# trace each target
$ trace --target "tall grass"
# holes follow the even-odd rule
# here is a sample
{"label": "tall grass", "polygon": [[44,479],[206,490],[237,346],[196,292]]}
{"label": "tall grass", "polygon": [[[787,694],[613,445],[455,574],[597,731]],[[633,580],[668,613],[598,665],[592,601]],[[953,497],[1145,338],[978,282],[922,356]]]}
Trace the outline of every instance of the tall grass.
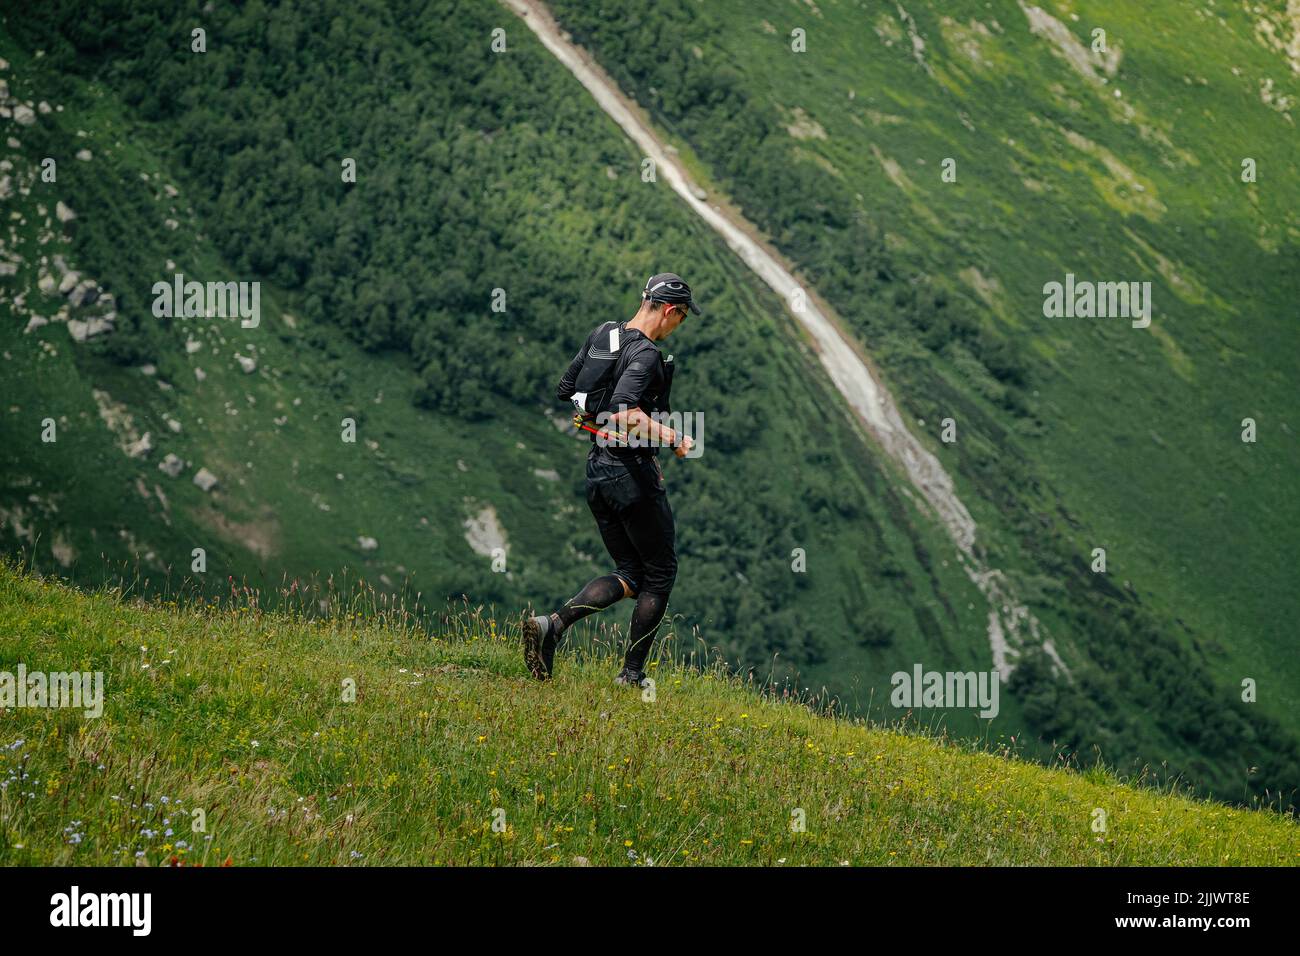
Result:
{"label": "tall grass", "polygon": [[125,865],[472,864],[550,865],[1129,864],[1280,864],[1300,860],[1300,832],[1292,820],[1266,811],[1239,810],[1121,783],[1103,768],[1081,773],[1023,763],[1006,749],[983,752],[843,718],[831,703],[732,676],[696,635],[671,635],[653,666],[654,694],[613,685],[621,634],[616,626],[590,626],[559,654],[556,680],[540,685],[527,678],[518,649],[518,622],[464,602],[432,613],[342,580],[288,588],[299,607],[266,610],[262,596],[233,588],[229,599],[141,601],[122,588],[90,594],[41,579],[8,562],[0,564],[0,670],[103,670],[106,688],[104,716],[91,720],[72,710],[0,709],[0,863]]}

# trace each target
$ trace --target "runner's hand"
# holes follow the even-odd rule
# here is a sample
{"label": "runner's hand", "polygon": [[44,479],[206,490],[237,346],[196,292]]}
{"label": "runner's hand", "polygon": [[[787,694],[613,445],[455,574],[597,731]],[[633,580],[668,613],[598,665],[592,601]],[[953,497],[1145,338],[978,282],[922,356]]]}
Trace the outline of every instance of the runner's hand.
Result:
{"label": "runner's hand", "polygon": [[674,449],[674,454],[679,458],[685,458],[694,445],[693,439],[688,436],[683,436],[679,444]]}

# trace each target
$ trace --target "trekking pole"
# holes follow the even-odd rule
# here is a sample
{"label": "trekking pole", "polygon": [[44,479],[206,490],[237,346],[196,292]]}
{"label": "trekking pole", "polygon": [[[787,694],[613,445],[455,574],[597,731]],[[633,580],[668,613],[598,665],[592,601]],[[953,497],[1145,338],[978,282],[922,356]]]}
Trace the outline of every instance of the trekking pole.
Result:
{"label": "trekking pole", "polygon": [[579,428],[587,431],[598,437],[602,437],[608,439],[613,439],[623,443],[627,443],[627,437],[626,433],[605,431],[593,427],[582,420],[581,416],[575,416],[573,420],[574,425]]}

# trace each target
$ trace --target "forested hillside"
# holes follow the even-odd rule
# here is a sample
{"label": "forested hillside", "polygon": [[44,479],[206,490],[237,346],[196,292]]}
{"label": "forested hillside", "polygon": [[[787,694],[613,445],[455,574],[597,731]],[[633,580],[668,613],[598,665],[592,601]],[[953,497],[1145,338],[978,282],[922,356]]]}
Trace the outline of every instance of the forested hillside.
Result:
{"label": "forested hillside", "polygon": [[[137,558],[151,584],[188,575],[192,547],[208,549],[208,580],[289,587],[296,576],[362,573],[378,587],[511,605],[562,601],[606,561],[581,495],[583,444],[553,400],[554,382],[592,324],[633,313],[645,275],[670,266],[689,275],[709,313],[675,337],[677,407],[705,412],[705,457],[669,466],[685,570],[673,597],[674,627],[778,678],[820,667],[834,690],[852,693],[882,640],[979,667],[986,653],[973,587],[935,556],[944,539],[882,475],[768,293],[658,185],[641,182],[639,156],[518,26],[509,33],[508,56],[491,53],[491,31],[508,20],[491,4],[448,3],[229,8],[205,14],[207,53],[191,53],[190,15],[167,4],[54,4],[6,23],[12,96],[61,106],[20,130],[10,152],[25,218],[13,234],[22,304],[6,327],[5,503],[10,547],[34,547],[38,563],[93,582]],[[203,280],[262,280],[265,317],[257,330],[219,319],[155,319],[149,289],[174,271]],[[59,318],[60,291],[41,292],[43,238],[116,301],[116,331],[74,343]],[[39,157],[60,157],[57,186],[35,179]],[[172,453],[188,462],[178,481],[159,473],[159,460]],[[67,425],[54,445],[39,441],[47,414]],[[210,493],[189,482],[200,466],[220,479]],[[123,452],[148,432],[154,449],[133,459]],[[76,220],[53,225],[56,200],[75,210]],[[105,426],[130,414],[133,442]],[[355,445],[339,440],[345,417],[358,423]],[[356,159],[357,182],[342,182],[341,162]],[[805,551],[809,573],[792,572],[794,548]],[[505,572],[493,573],[491,547],[505,550]],[[25,332],[29,312],[57,320]],[[504,290],[506,311],[492,311],[495,289]]]}

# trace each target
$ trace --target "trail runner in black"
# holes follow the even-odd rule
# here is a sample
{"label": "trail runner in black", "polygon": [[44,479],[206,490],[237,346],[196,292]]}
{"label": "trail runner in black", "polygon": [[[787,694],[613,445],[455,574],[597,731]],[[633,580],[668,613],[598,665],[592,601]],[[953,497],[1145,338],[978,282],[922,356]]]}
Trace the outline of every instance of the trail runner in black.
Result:
{"label": "trail runner in black", "polygon": [[606,322],[594,329],[568,367],[557,388],[557,399],[575,404],[580,414],[574,421],[593,435],[587,463],[587,500],[615,570],[593,579],[555,612],[526,618],[523,624],[524,659],[531,675],[546,681],[553,673],[555,651],[568,628],[580,619],[626,598],[635,598],[627,651],[617,683],[639,687],[645,678],[645,666],[667,606],[677,570],[674,521],[657,456],[658,446],[670,447],[679,458],[687,457],[694,441],[656,420],[656,413],[667,413],[673,366],[655,345],[674,331],[690,312],[700,314],[688,285],[672,272],[653,276],[646,282],[639,311],[625,323]]}

